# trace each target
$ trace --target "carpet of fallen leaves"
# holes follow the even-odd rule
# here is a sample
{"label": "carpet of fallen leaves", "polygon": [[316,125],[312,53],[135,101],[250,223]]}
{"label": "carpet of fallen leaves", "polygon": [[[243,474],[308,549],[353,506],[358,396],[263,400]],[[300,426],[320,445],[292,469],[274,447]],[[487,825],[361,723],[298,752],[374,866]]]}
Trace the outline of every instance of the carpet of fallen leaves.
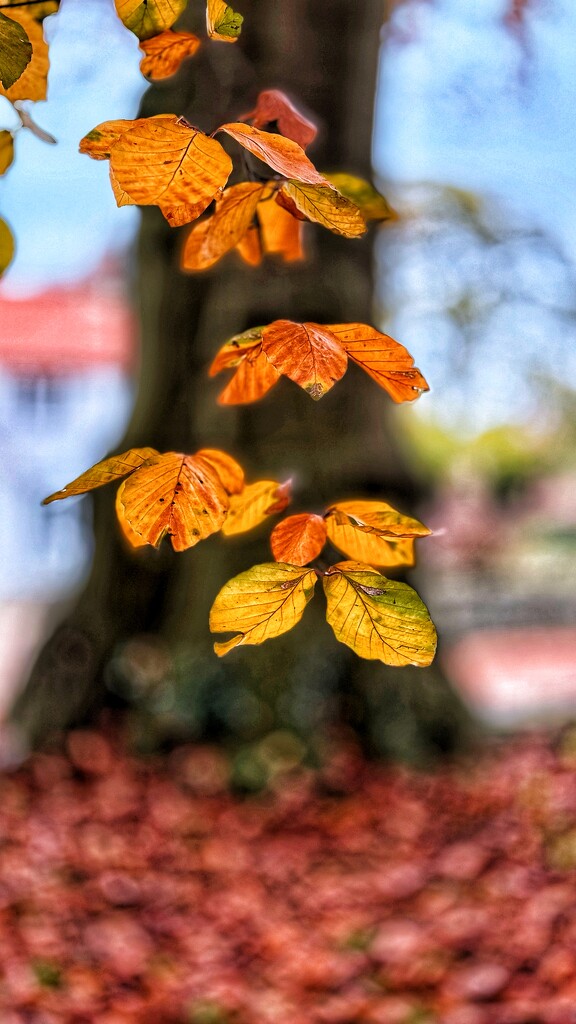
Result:
{"label": "carpet of fallen leaves", "polygon": [[430,774],[366,763],[352,746],[337,748],[322,770],[287,772],[269,792],[242,798],[227,791],[227,760],[216,748],[184,746],[162,759],[137,760],[101,732],[84,730],[69,734],[66,754],[36,754],[20,769],[0,777],[0,1019],[3,1024],[431,1024],[568,1024],[576,1021],[576,761],[574,737],[553,744],[541,734],[524,737],[491,748],[466,766],[447,767]]}

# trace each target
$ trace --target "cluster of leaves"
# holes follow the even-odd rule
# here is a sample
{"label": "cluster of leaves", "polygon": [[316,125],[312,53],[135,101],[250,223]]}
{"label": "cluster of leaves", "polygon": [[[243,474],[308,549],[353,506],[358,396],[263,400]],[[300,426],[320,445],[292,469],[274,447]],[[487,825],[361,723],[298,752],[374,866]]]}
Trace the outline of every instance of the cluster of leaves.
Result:
{"label": "cluster of leaves", "polygon": [[576,785],[568,734],[559,750],[533,733],[483,755],[466,768],[444,768],[431,774],[365,763],[353,745],[326,743],[315,774],[300,759],[279,756],[280,740],[291,734],[270,734],[252,750],[269,768],[270,790],[263,799],[238,799],[226,789],[233,766],[220,751],[203,746],[178,747],[166,760],[136,759],[107,732],[75,731],[68,736],[66,754],[35,754],[23,768],[0,777],[0,803],[2,914],[0,918],[0,1017],[8,1024],[30,1022],[144,1024],[268,1024],[271,1020],[293,1024],[527,1024],[565,1024],[572,1019],[576,990],[574,970],[576,926],[573,876],[576,863]]}

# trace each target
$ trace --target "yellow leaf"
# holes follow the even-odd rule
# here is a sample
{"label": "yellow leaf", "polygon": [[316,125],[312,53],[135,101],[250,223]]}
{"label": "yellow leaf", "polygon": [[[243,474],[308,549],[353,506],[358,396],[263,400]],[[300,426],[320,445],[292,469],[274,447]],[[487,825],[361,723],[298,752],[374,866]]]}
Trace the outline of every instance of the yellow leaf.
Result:
{"label": "yellow leaf", "polygon": [[118,15],[126,27],[132,31],[141,41],[157,35],[171,27],[186,8],[188,0],[115,0],[115,5]]}
{"label": "yellow leaf", "polygon": [[193,56],[200,46],[200,39],[192,33],[167,31],[142,41],[140,47],[145,55],[140,63],[140,69],[143,75],[152,81],[162,80],[171,76],[177,72],[184,60]]}
{"label": "yellow leaf", "polygon": [[384,502],[372,501],[351,501],[337,503],[326,511],[326,525],[330,542],[348,557],[371,565],[388,567],[414,564],[414,538],[429,535],[431,531],[417,520],[404,516]]}
{"label": "yellow leaf", "polygon": [[57,12],[60,5],[60,0],[38,0],[38,3],[33,0],[26,0],[25,5],[22,0],[2,0],[2,9],[7,11],[14,7],[17,8],[24,6],[28,15],[38,22],[41,22],[49,15]]}
{"label": "yellow leaf", "polygon": [[352,323],[324,325],[339,341],[350,357],[368,373],[379,385],[387,391],[395,402],[399,403],[416,400],[422,393],[429,390],[428,384],[418,369],[414,367],[414,360],[405,347],[390,337],[365,324]]}
{"label": "yellow leaf", "polygon": [[13,162],[14,154],[14,139],[10,131],[4,130],[0,130],[0,175],[3,175],[9,168]]}
{"label": "yellow leaf", "polygon": [[74,495],[81,494],[104,485],[114,480],[119,479],[132,473],[141,466],[149,459],[159,455],[152,447],[130,449],[119,455],[108,458],[97,463],[70,483],[53,494],[43,500],[42,505]]}
{"label": "yellow leaf", "polygon": [[289,488],[274,481],[259,481],[245,487],[242,491],[231,498],[228,514],[221,531],[225,535],[229,536],[248,531],[263,522],[269,515],[283,510],[289,502]]}
{"label": "yellow leaf", "polygon": [[145,543],[158,546],[165,535],[169,537],[176,552],[185,550],[220,529],[229,508],[229,495],[215,468],[205,459],[178,453],[170,452],[151,458],[125,481],[118,502],[119,517],[129,525],[129,536],[133,533]]}
{"label": "yellow leaf", "polygon": [[234,10],[222,0],[207,0],[206,17],[208,35],[212,40],[231,43],[235,42],[240,34],[243,21],[243,16]]}
{"label": "yellow leaf", "polygon": [[123,510],[123,495],[125,480],[120,485],[117,492],[115,503],[115,507],[117,518],[123,537],[128,543],[130,547],[137,548],[147,546],[148,542],[133,530],[128,522],[124,517]]}
{"label": "yellow leaf", "polygon": [[184,270],[202,270],[214,265],[224,254],[232,249],[245,234],[252,223],[258,202],[264,190],[264,186],[250,182],[242,182],[225,190],[221,198],[217,199],[215,213],[205,221],[193,227],[188,234],[183,250],[181,265]]}
{"label": "yellow leaf", "polygon": [[214,650],[220,657],[241,644],[258,644],[287,632],[300,620],[307,604],[313,595],[317,575],[313,570],[281,563],[269,563],[255,566],[228,581],[217,596],[210,612],[210,628],[212,632],[223,632],[238,631],[237,635],[227,642],[215,643]]}
{"label": "yellow leaf", "polygon": [[333,336],[320,325],[313,323],[297,323],[286,320],[277,320],[263,329],[262,338],[262,348],[269,360],[279,372],[286,375],[311,395],[316,400],[320,399],[346,371],[347,361],[346,353]]}
{"label": "yellow leaf", "polygon": [[[109,159],[111,148],[125,132],[147,119],[130,120],[122,119],[102,122],[81,139],[78,150],[96,160]],[[165,115],[170,121],[176,115]]]}
{"label": "yellow leaf", "polygon": [[357,176],[345,173],[330,174],[328,179],[333,186],[346,198],[355,204],[360,210],[363,216],[367,220],[385,221],[397,219],[397,215],[385,198],[374,187],[371,183]]}
{"label": "yellow leaf", "polygon": [[143,205],[158,205],[167,218],[172,207],[191,207],[196,217],[204,210],[227,181],[232,168],[231,160],[218,142],[171,115],[159,115],[134,122],[136,126],[121,135],[111,148],[110,155],[111,177],[118,205],[136,204]]}
{"label": "yellow leaf", "polygon": [[0,218],[0,276],[2,276],[12,261],[15,250],[15,245],[12,233],[8,225],[4,220]]}
{"label": "yellow leaf", "polygon": [[302,513],[285,518],[274,529],[270,537],[270,544],[274,558],[278,561],[299,565],[306,565],[318,557],[324,547],[327,538],[326,525],[322,517],[314,514]]}
{"label": "yellow leaf", "polygon": [[19,21],[6,16],[0,12],[0,82],[5,89],[12,87],[20,77],[32,59],[32,45],[25,29]]}
{"label": "yellow leaf", "polygon": [[436,632],[427,609],[415,591],[405,584],[388,580],[370,566],[357,562],[343,562],[331,567],[322,577],[327,600],[327,620],[339,641],[345,644],[361,657],[372,660],[379,660],[390,666],[414,665],[422,668],[432,663],[436,648]]}
{"label": "yellow leaf", "polygon": [[309,220],[320,224],[335,233],[350,237],[358,237],[366,232],[366,223],[358,207],[325,182],[317,184],[305,184],[301,180],[290,180],[284,183],[278,193],[278,201],[294,214],[298,212]]}
{"label": "yellow leaf", "polygon": [[211,471],[216,471],[225,489],[229,495],[238,495],[244,490],[244,472],[241,466],[229,455],[221,450],[213,449],[202,449],[196,453],[195,460],[208,464]]}
{"label": "yellow leaf", "polygon": [[287,178],[295,178],[299,182],[325,184],[325,178],[319,173],[298,144],[283,136],[261,130],[241,122],[223,124],[217,131],[223,131],[263,162]]}
{"label": "yellow leaf", "polygon": [[11,8],[9,20],[19,23],[27,36],[32,47],[32,56],[30,61],[14,83],[10,88],[0,87],[0,95],[4,95],[13,102],[17,100],[30,100],[37,101],[46,99],[47,91],[47,80],[49,68],[48,46],[44,39],[42,25],[24,10],[17,8]]}

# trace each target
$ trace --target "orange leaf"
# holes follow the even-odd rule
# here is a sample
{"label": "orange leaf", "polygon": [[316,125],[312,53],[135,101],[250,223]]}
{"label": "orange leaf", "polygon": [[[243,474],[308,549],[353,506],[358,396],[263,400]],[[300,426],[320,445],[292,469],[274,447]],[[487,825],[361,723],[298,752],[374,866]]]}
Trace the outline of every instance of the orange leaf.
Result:
{"label": "orange leaf", "polygon": [[255,109],[243,116],[243,120],[251,120],[254,127],[263,128],[276,122],[280,134],[294,141],[304,149],[312,142],[318,132],[316,126],[310,121],[295,107],[284,93],[279,90],[273,89],[260,92],[258,96]]}
{"label": "orange leaf", "polygon": [[152,448],[146,447],[130,449],[123,453],[106,459],[99,462],[59,490],[43,500],[42,505],[74,495],[81,494],[133,473],[149,459],[157,456],[158,452]]}
{"label": "orange leaf", "polygon": [[262,161],[287,178],[293,178],[300,182],[325,184],[326,180],[316,169],[298,144],[281,135],[266,132],[242,122],[223,124],[217,131],[223,131]]}
{"label": "orange leaf", "polygon": [[236,41],[241,31],[243,16],[234,10],[222,0],[207,0],[206,18],[208,35],[211,39],[222,42],[232,43]]}
{"label": "orange leaf", "polygon": [[9,6],[9,17],[11,21],[18,22],[24,29],[32,46],[32,57],[22,73],[10,87],[5,89],[0,83],[0,96],[5,96],[12,102],[19,100],[29,100],[38,101],[46,99],[47,91],[47,80],[49,68],[48,46],[44,39],[43,28],[28,12]]}
{"label": "orange leaf", "polygon": [[245,234],[239,241],[236,246],[237,251],[246,264],[252,266],[258,266],[262,260],[262,249],[260,239],[260,233],[257,227],[251,225]]}
{"label": "orange leaf", "polygon": [[144,76],[153,81],[161,80],[169,77],[176,73],[185,59],[192,57],[200,46],[200,39],[192,33],[168,30],[141,42],[140,47],[145,55],[140,63],[140,70]]}
{"label": "orange leaf", "polygon": [[124,518],[122,501],[125,481],[120,484],[117,492],[115,502],[115,508],[118,522],[123,536],[130,547],[137,548],[147,546],[147,541],[133,530],[128,521]]}
{"label": "orange leaf", "polygon": [[326,329],[333,333],[351,358],[359,365],[382,387],[387,391],[396,403],[416,400],[422,392],[430,390],[428,384],[418,369],[414,367],[414,361],[406,348],[388,336],[365,324],[352,323],[325,325]]}
{"label": "orange leaf", "polygon": [[324,181],[312,184],[303,184],[303,179],[286,181],[278,192],[277,201],[295,215],[299,213],[309,220],[320,224],[335,233],[350,237],[358,237],[366,232],[366,223],[358,207]]}
{"label": "orange leaf", "polygon": [[366,533],[371,533],[392,539],[413,538],[419,538],[431,535],[432,531],[418,520],[399,512],[387,503],[374,500],[352,500],[335,503],[327,509],[326,516],[335,513],[349,521],[358,529]]}
{"label": "orange leaf", "polygon": [[257,216],[260,224],[262,243],[265,252],[269,254],[278,254],[287,262],[302,260],[305,254],[302,245],[302,227],[298,220],[274,201],[264,200],[257,205]]}
{"label": "orange leaf", "polygon": [[414,538],[429,535],[431,531],[417,520],[403,515],[386,503],[375,501],[350,501],[336,503],[327,510],[325,519],[329,539],[337,548],[350,558],[376,566],[414,565]]}
{"label": "orange leaf", "polygon": [[214,376],[222,370],[238,366],[250,351],[261,348],[262,328],[256,327],[234,336],[227,341],[218,352],[209,370],[209,376]]}
{"label": "orange leaf", "polygon": [[287,376],[309,393],[313,399],[320,399],[346,371],[347,363],[346,353],[333,336],[320,325],[313,323],[297,323],[287,320],[278,320],[263,329],[262,338],[262,347],[268,358],[277,370]]}
{"label": "orange leaf", "polygon": [[327,537],[326,524],[321,516],[307,513],[303,513],[287,517],[274,528],[270,537],[270,544],[275,560],[303,566],[317,558],[325,545]]}
{"label": "orange leaf", "polygon": [[[122,134],[111,148],[110,157],[111,176],[118,205],[134,204],[159,206],[168,220],[171,208],[189,207],[196,217],[204,210],[227,181],[232,168],[231,160],[217,141],[172,115],[158,115],[135,122],[135,127]],[[177,223],[183,223],[180,216]]]}
{"label": "orange leaf", "polygon": [[274,481],[258,481],[245,487],[241,493],[235,495],[231,498],[229,511],[226,519],[222,527],[222,533],[226,535],[232,535],[248,531],[263,522],[269,515],[283,510],[289,502],[289,488]]}
{"label": "orange leaf", "polygon": [[229,455],[221,450],[213,449],[201,449],[195,456],[196,461],[208,464],[210,471],[216,471],[225,489],[229,495],[236,495],[244,490],[244,472],[241,466]]}
{"label": "orange leaf", "polygon": [[[132,120],[121,119],[102,122],[81,139],[78,150],[96,160],[109,159],[112,146],[116,143],[123,134],[145,119]],[[171,118],[176,115],[167,115]]]}
{"label": "orange leaf", "polygon": [[219,474],[206,458],[171,452],[151,458],[126,480],[118,499],[119,518],[128,524],[128,537],[133,533],[144,542],[158,547],[164,536],[170,536],[175,551],[185,550],[220,529],[228,511],[230,498]]}
{"label": "orange leaf", "polygon": [[264,190],[264,186],[256,183],[244,182],[228,188],[217,202],[215,212],[209,219],[193,227],[189,233],[183,250],[181,265],[185,270],[202,270],[214,265],[224,254],[232,249],[246,233],[252,223],[258,202]]}
{"label": "orange leaf", "polygon": [[225,369],[238,368],[236,372],[218,398],[219,404],[243,404],[255,401],[264,396],[281,376],[263,353],[261,344],[262,328],[254,328],[227,341],[217,354],[208,373],[213,376]]}

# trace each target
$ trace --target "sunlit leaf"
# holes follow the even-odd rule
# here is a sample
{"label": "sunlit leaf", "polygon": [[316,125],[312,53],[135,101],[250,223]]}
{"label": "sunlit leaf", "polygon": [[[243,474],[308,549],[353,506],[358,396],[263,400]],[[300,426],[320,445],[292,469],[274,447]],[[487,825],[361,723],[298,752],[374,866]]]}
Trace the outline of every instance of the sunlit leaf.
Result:
{"label": "sunlit leaf", "polygon": [[0,218],[0,276],[2,276],[10,264],[13,258],[15,250],[15,242],[11,231],[8,225],[4,220]]}
{"label": "sunlit leaf", "polygon": [[32,44],[24,27],[20,22],[0,13],[0,81],[5,89],[12,87],[20,77],[32,59]]}
{"label": "sunlit leaf", "polygon": [[327,537],[326,525],[322,517],[314,514],[304,513],[290,516],[282,520],[273,530],[270,537],[270,545],[275,559],[280,562],[288,562],[292,564],[303,566],[317,558],[325,545]]}
{"label": "sunlit leaf", "polygon": [[176,74],[184,60],[193,56],[200,46],[200,39],[192,33],[168,30],[141,42],[141,49],[145,55],[140,63],[140,70],[145,77],[152,81],[162,80]]}
{"label": "sunlit leaf", "polygon": [[13,102],[19,100],[30,100],[37,101],[46,99],[47,91],[47,80],[49,68],[48,46],[44,39],[42,24],[37,21],[24,9],[13,7],[10,12],[10,18],[2,17],[2,25],[6,21],[11,21],[15,24],[19,22],[20,28],[27,37],[32,47],[32,57],[14,83],[9,87],[4,88],[0,86],[0,95],[5,95]]}
{"label": "sunlit leaf", "polygon": [[344,196],[355,204],[360,210],[365,220],[387,221],[397,219],[397,215],[385,198],[375,188],[371,183],[360,177],[345,173],[334,173],[329,176],[330,183]]}
{"label": "sunlit leaf", "polygon": [[326,179],[319,173],[298,144],[281,135],[267,132],[241,122],[223,124],[217,131],[223,131],[258,158],[283,176],[296,179],[301,182],[324,184]]}
{"label": "sunlit leaf", "polygon": [[12,133],[6,130],[0,130],[0,175],[3,175],[9,168],[13,162],[14,154],[14,139]]}
{"label": "sunlit leaf", "polygon": [[[366,223],[358,207],[326,183],[304,184],[302,180],[290,180],[284,183],[278,192],[277,201],[290,212],[299,213],[307,219],[320,224],[335,233],[350,237],[358,237],[366,232]],[[296,178],[295,174],[289,177]]]}
{"label": "sunlit leaf", "polygon": [[248,531],[263,522],[270,514],[282,511],[290,501],[289,489],[275,481],[258,481],[245,487],[242,491],[231,498],[229,511],[221,532],[226,535],[232,535]]}
{"label": "sunlit leaf", "polygon": [[300,620],[307,604],[313,595],[317,576],[313,570],[281,563],[268,563],[255,566],[228,581],[216,597],[210,613],[210,630],[217,633],[234,631],[238,634],[226,642],[215,643],[214,650],[221,657],[240,644],[258,644],[287,632]]}
{"label": "sunlit leaf", "polygon": [[130,449],[119,455],[113,456],[97,463],[88,470],[56,492],[45,498],[42,504],[49,504],[50,502],[86,492],[128,475],[140,467],[149,459],[157,456],[158,452],[152,448],[146,447]]}
{"label": "sunlit leaf", "polygon": [[240,34],[243,21],[243,16],[234,10],[222,0],[207,0],[206,17],[208,35],[212,40],[231,43],[235,42]]}
{"label": "sunlit leaf", "polygon": [[310,394],[313,399],[320,399],[346,371],[347,359],[345,352],[335,339],[319,325],[314,323],[297,323],[287,320],[277,320],[263,329],[262,338],[262,347],[269,360],[279,372],[286,375]]}
{"label": "sunlit leaf", "polygon": [[[109,159],[112,147],[126,131],[130,130],[146,119],[131,120],[125,119],[102,122],[81,139],[78,150],[96,160]],[[176,115],[166,115],[170,121]]]}
{"label": "sunlit leaf", "polygon": [[352,359],[359,365],[382,387],[387,391],[396,403],[416,400],[421,393],[430,390],[427,382],[418,369],[414,367],[414,360],[404,346],[368,325],[356,323],[324,325],[332,332]]}
{"label": "sunlit leaf", "polygon": [[126,27],[132,31],[141,41],[147,39],[171,28],[186,7],[188,0],[115,0],[115,5],[118,15]]}
{"label": "sunlit leaf", "polygon": [[218,398],[219,404],[225,405],[250,403],[263,397],[277,381],[280,376],[279,372],[274,368],[262,351],[262,328],[254,328],[230,339],[218,352],[208,372],[212,377],[224,369],[236,369],[236,372]]}
{"label": "sunlit leaf", "polygon": [[33,2],[33,0],[26,0],[25,4],[22,0],[2,0],[1,6],[3,10],[7,11],[13,7],[17,9],[24,6],[28,15],[38,22],[42,22],[48,16],[58,11],[60,4],[60,0],[38,0],[38,2]]}
{"label": "sunlit leaf", "polygon": [[256,183],[242,182],[225,190],[221,198],[217,200],[215,212],[205,221],[193,227],[188,234],[182,255],[181,267],[187,270],[202,270],[214,265],[224,254],[232,249],[244,235],[252,223],[258,202],[264,190],[264,186]]}
{"label": "sunlit leaf", "polygon": [[405,584],[387,579],[368,565],[353,561],[339,563],[331,567],[322,577],[327,600],[327,620],[339,641],[345,644],[361,657],[381,661],[390,666],[416,665],[423,668],[432,662],[436,648],[436,632],[428,611],[416,592]]}
{"label": "sunlit leaf", "polygon": [[149,544],[146,539],[135,532],[124,517],[123,494],[125,481],[122,481],[117,492],[115,502],[115,507],[117,518],[122,535],[130,547],[135,548],[145,547]]}
{"label": "sunlit leaf", "polygon": [[405,516],[384,502],[365,500],[338,502],[326,511],[326,525],[329,539],[337,548],[350,558],[372,565],[389,567],[414,564],[414,538],[426,536],[432,532],[416,519]]}
{"label": "sunlit leaf", "polygon": [[236,245],[236,250],[244,262],[251,266],[258,266],[262,260],[262,248],[260,238],[260,231],[256,226],[252,225]]}
{"label": "sunlit leaf", "polygon": [[135,127],[123,133],[111,148],[110,157],[111,176],[118,205],[136,204],[143,205],[158,205],[168,220],[171,208],[188,207],[197,217],[206,208],[220,189],[225,185],[232,168],[231,160],[218,142],[171,115],[159,115],[135,122]]}
{"label": "sunlit leaf", "polygon": [[256,213],[260,226],[260,234],[264,251],[267,254],[281,256],[284,261],[291,262],[302,260],[305,255],[302,243],[302,224],[289,213],[274,201],[267,199],[258,204]]}
{"label": "sunlit leaf", "polygon": [[216,471],[225,489],[229,495],[238,495],[244,490],[244,472],[241,466],[229,454],[217,449],[202,449],[195,454],[195,462],[207,463],[211,471]]}
{"label": "sunlit leaf", "polygon": [[258,96],[255,109],[243,116],[243,120],[250,120],[255,127],[264,129],[267,125],[276,124],[280,134],[292,140],[304,149],[312,142],[318,132],[316,126],[303,115],[292,103],[284,93],[279,90],[273,89],[260,92]]}
{"label": "sunlit leaf", "polygon": [[249,352],[255,349],[260,349],[263,328],[255,327],[244,332],[233,336],[219,350],[209,369],[209,375],[214,376],[222,370],[238,366]]}
{"label": "sunlit leaf", "polygon": [[157,547],[165,536],[169,537],[176,552],[185,550],[219,530],[226,516],[231,499],[216,469],[205,458],[170,452],[151,458],[125,481],[118,502],[119,519],[127,522],[129,529],[146,543]]}

